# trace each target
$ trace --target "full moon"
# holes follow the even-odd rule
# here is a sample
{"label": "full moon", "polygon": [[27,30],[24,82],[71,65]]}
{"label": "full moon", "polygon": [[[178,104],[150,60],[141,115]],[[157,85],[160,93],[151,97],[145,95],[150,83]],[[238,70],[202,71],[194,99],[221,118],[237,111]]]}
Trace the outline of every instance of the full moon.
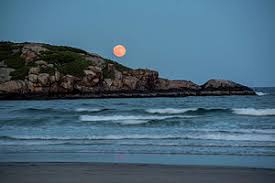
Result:
{"label": "full moon", "polygon": [[123,57],[126,53],[126,48],[122,45],[116,45],[113,49],[113,54],[118,57]]}

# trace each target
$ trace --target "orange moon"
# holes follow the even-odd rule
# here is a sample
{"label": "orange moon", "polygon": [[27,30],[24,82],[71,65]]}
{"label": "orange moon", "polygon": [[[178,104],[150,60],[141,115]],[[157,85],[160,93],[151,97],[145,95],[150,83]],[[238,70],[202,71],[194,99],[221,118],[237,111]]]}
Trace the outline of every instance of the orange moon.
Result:
{"label": "orange moon", "polygon": [[113,49],[113,54],[118,57],[123,57],[126,53],[126,48],[122,45],[116,45]]}

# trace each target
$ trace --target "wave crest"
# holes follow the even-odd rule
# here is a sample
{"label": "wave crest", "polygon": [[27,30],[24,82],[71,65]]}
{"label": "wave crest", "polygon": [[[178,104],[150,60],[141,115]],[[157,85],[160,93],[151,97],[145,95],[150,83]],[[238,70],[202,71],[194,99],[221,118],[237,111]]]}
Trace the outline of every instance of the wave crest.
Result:
{"label": "wave crest", "polygon": [[272,109],[265,109],[245,108],[231,108],[233,109],[225,108],[181,108],[183,109],[175,108],[164,108],[162,109],[148,109],[144,110],[148,113],[157,114],[195,114],[195,115],[208,113],[213,112],[220,112],[233,113],[238,115],[242,115],[261,116],[270,116],[275,115],[275,109],[271,108]]}
{"label": "wave crest", "polygon": [[191,118],[196,116],[179,115],[159,116],[152,115],[150,116],[135,115],[131,115],[127,116],[123,115],[102,116],[83,115],[80,116],[80,121],[93,122],[108,121],[112,121],[112,122],[124,125],[135,125],[148,123],[149,121],[156,120],[161,120],[177,118]]}
{"label": "wave crest", "polygon": [[149,109],[145,110],[146,112],[154,114],[177,114],[184,113],[188,111],[195,111],[199,108],[185,108],[181,109],[171,108],[164,108],[162,109]]}
{"label": "wave crest", "polygon": [[108,109],[93,108],[78,108],[74,110],[77,112],[98,112],[103,111]]}
{"label": "wave crest", "polygon": [[148,109],[144,110],[148,113],[157,114],[174,114],[191,113],[199,113],[216,112],[226,112],[230,109],[224,108],[204,108],[200,107],[198,108],[170,108],[154,109]]}
{"label": "wave crest", "polygon": [[275,109],[263,109],[247,108],[235,108],[237,109],[233,109],[233,113],[241,115],[259,116],[271,116],[275,115]]}
{"label": "wave crest", "polygon": [[256,95],[261,96],[268,95],[268,93],[260,92],[256,92]]}

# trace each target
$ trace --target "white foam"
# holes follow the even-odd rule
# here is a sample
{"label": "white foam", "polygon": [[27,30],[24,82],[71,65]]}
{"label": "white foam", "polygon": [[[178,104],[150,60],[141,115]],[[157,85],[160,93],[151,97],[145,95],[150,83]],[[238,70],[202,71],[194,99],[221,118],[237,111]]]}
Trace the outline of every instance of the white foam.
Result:
{"label": "white foam", "polygon": [[81,121],[115,121],[133,120],[162,120],[172,118],[186,118],[195,117],[193,116],[185,116],[181,115],[175,116],[176,115],[168,116],[147,116],[135,115],[137,116],[132,115],[126,116],[122,115],[104,116],[99,116],[85,115],[81,115],[80,118]]}
{"label": "white foam", "polygon": [[256,95],[261,96],[268,95],[268,93],[260,92],[256,92]]}
{"label": "white foam", "polygon": [[162,109],[147,109],[146,112],[155,114],[159,113],[157,114],[177,114],[184,113],[188,111],[195,111],[199,109],[197,108],[185,108],[181,109],[173,108],[164,108]]}
{"label": "white foam", "polygon": [[268,116],[275,115],[275,109],[263,109],[247,108],[236,108],[238,109],[233,109],[233,113],[241,115],[245,115],[258,116]]}
{"label": "white foam", "polygon": [[148,120],[123,120],[121,121],[116,121],[116,123],[118,123],[122,125],[133,125],[144,124],[148,122]]}
{"label": "white foam", "polygon": [[92,108],[78,108],[74,110],[77,112],[98,112],[103,110],[104,109]]}

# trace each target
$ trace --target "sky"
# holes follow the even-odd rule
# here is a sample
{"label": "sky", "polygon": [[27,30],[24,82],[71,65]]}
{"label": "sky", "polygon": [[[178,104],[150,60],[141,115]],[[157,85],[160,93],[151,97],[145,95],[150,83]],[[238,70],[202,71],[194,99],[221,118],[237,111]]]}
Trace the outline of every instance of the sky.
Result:
{"label": "sky", "polygon": [[[201,85],[209,79],[227,79],[251,86],[275,86],[275,0],[269,0],[138,0],[134,1],[128,0],[7,0],[0,0],[0,40],[4,41],[27,42],[39,42],[77,47],[88,51],[97,53],[104,57],[112,59],[132,68],[146,68],[159,71],[160,77],[171,79],[180,79],[191,80]],[[128,50],[126,56],[122,58],[116,58],[112,53],[112,48],[118,44],[124,44]]]}

